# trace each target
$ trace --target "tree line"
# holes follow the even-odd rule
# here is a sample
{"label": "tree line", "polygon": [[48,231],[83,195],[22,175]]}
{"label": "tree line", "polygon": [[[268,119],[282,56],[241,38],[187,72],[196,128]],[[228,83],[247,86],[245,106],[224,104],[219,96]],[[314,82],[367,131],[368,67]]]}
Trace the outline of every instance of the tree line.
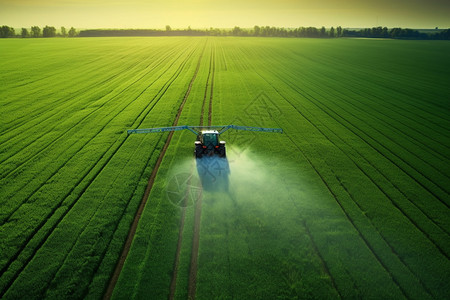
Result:
{"label": "tree line", "polygon": [[46,37],[44,38],[53,37],[75,37],[79,34],[77,30],[73,27],[68,30],[64,27],[60,27],[60,31],[58,33],[56,28],[52,26],[46,26],[42,29],[38,26],[33,26],[29,29],[30,28],[21,28],[20,34],[16,34],[15,28],[4,25],[0,29],[0,38],[11,38],[16,37],[29,38],[33,38]]}
{"label": "tree line", "polygon": [[14,28],[6,26],[0,27],[0,38],[19,37],[26,38],[30,37],[34,38],[41,37],[110,37],[133,36],[243,36],[266,37],[286,37],[309,38],[330,38],[353,37],[376,38],[409,39],[429,39],[450,40],[450,29],[442,30],[437,30],[430,32],[420,32],[419,30],[398,28],[377,27],[360,29],[344,29],[340,26],[328,28],[323,27],[319,28],[313,27],[285,28],[265,26],[255,26],[252,28],[241,28],[237,26],[231,29],[221,29],[217,28],[201,29],[192,29],[190,28],[173,30],[168,24],[164,30],[156,29],[103,29],[81,30],[79,33],[73,26],[67,31],[65,27],[61,27],[58,33],[55,27],[45,26],[42,30],[38,26],[34,26],[29,30],[26,28],[22,28],[20,36],[16,34]]}
{"label": "tree line", "polygon": [[172,30],[168,24],[165,30],[151,29],[117,29],[81,30],[79,36],[82,37],[95,37],[118,36],[244,36],[267,37],[286,37],[309,38],[330,38],[353,37],[378,38],[409,39],[450,39],[450,29],[438,31],[438,30],[428,33],[421,32],[417,30],[410,29],[379,27],[368,28],[356,30],[344,29],[341,26],[328,28],[323,27],[319,28],[313,27],[285,28],[265,26],[255,26],[252,28],[241,28],[237,26],[231,29],[221,29],[217,28],[201,29],[192,29],[189,27],[185,29]]}
{"label": "tree line", "polygon": [[380,38],[406,39],[416,39],[425,40],[429,39],[442,40],[450,40],[450,29],[443,30],[431,32],[432,33],[420,32],[419,30],[399,28],[393,28],[389,29],[386,27],[374,27],[372,28],[367,28],[359,30],[344,30],[343,36],[350,37]]}

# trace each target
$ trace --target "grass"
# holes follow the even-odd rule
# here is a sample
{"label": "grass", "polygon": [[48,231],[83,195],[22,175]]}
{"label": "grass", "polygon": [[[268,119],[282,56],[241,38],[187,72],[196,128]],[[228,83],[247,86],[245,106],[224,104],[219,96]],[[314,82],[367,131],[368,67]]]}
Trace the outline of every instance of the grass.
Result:
{"label": "grass", "polygon": [[[0,298],[101,298],[120,254],[131,223],[167,134],[125,135],[125,129],[171,125],[191,81],[192,85],[178,124],[195,125],[206,124],[211,109],[213,124],[232,124],[283,128],[284,134],[227,131],[222,138],[227,141],[229,169],[228,188],[213,186],[202,191],[196,293],[196,299],[297,298],[380,298],[442,299],[447,296],[450,278],[449,155],[450,142],[448,41],[332,40],[252,38],[110,38],[0,41],[0,102],[1,108],[0,131]],[[189,174],[206,179],[192,157],[194,135],[187,131],[174,134],[157,177],[112,298],[168,298],[177,245],[181,243],[174,298],[187,299],[197,205],[180,208],[168,201],[167,190],[176,174]],[[179,227],[184,212],[184,227]]]}

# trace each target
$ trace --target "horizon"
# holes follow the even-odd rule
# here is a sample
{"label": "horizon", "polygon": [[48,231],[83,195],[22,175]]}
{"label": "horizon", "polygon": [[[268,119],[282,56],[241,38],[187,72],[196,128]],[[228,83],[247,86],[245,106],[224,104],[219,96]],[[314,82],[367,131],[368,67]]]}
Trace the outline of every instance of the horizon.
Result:
{"label": "horizon", "polygon": [[450,1],[434,0],[425,1],[411,0],[402,0],[390,1],[386,0],[370,1],[349,0],[345,2],[325,0],[319,3],[312,0],[279,0],[275,2],[268,0],[250,0],[240,3],[236,0],[230,0],[226,3],[212,3],[206,0],[194,0],[184,1],[170,0],[155,2],[140,0],[123,1],[89,0],[44,0],[37,2],[30,0],[0,0],[0,18],[3,24],[16,28],[38,26],[72,27],[86,29],[164,29],[167,24],[174,29],[184,29],[190,27],[194,29],[218,28],[223,29],[236,27],[252,28],[256,25],[263,26],[291,28],[308,27],[335,27],[350,28],[395,27],[421,29],[450,28],[450,19],[448,15],[450,8]]}
{"label": "horizon", "polygon": [[[128,27],[116,28],[112,27],[108,28],[107,27],[89,28],[88,27],[82,28],[69,25],[67,26],[54,26],[53,24],[46,24],[42,26],[38,25],[33,25],[28,27],[20,26],[9,26],[16,30],[20,30],[22,28],[31,29],[32,26],[39,26],[42,30],[45,26],[54,27],[58,33],[61,29],[63,27],[67,30],[73,27],[78,31],[89,30],[161,30],[165,31],[167,25],[170,26],[172,31],[178,31],[187,30],[188,27],[183,28],[173,27],[169,24],[161,27],[146,28],[138,27]],[[375,28],[379,27],[383,28],[385,27],[389,29],[398,28],[404,29],[421,30],[428,30],[432,31],[436,30],[442,31],[446,30],[450,28],[443,28],[439,27],[429,28],[423,28],[401,27],[390,27],[381,25],[377,26],[367,27],[345,27],[337,25],[329,27],[324,26],[328,31],[332,27],[335,29],[339,26],[343,29],[350,30],[359,30]],[[250,27],[243,27],[238,25],[230,27],[193,27],[191,26],[190,30],[208,30],[212,29],[227,30],[231,30],[236,27],[247,30],[253,30],[255,26],[266,27],[266,25],[261,24],[257,24]],[[288,27],[283,27],[271,26],[269,27],[282,28],[289,30],[297,29],[303,27],[305,28],[312,27],[320,29],[322,26],[310,26]]]}

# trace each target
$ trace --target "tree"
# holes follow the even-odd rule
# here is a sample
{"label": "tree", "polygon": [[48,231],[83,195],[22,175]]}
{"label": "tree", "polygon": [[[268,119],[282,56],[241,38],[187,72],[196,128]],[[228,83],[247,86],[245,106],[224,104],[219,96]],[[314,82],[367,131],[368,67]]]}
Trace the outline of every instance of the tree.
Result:
{"label": "tree", "polygon": [[320,34],[318,29],[315,27],[310,27],[306,28],[306,33],[305,31],[306,37],[315,38],[319,37]]}
{"label": "tree", "polygon": [[56,35],[56,29],[55,27],[45,26],[43,30],[43,37],[55,37]]}
{"label": "tree", "polygon": [[40,36],[40,33],[41,29],[37,26],[32,26],[31,29],[31,36],[35,38],[36,38]]}
{"label": "tree", "polygon": [[21,33],[22,38],[26,38],[29,37],[29,33],[27,28],[22,28]]}
{"label": "tree", "polygon": [[68,33],[69,37],[73,37],[77,36],[77,32],[75,28],[73,27],[71,27]]}
{"label": "tree", "polygon": [[270,29],[270,27],[268,26],[263,27],[265,26],[261,27],[261,34],[259,35],[266,37],[264,36],[268,36],[268,32]]}
{"label": "tree", "polygon": [[260,36],[261,28],[259,26],[255,25],[254,28],[254,36]]}
{"label": "tree", "polygon": [[401,33],[401,28],[392,28],[390,31],[390,37],[392,38],[396,38],[400,37]]}
{"label": "tree", "polygon": [[323,25],[320,30],[320,37],[325,37],[326,35],[326,29]]}
{"label": "tree", "polygon": [[342,35],[342,28],[343,27],[339,26],[337,28],[337,37],[341,37]]}
{"label": "tree", "polygon": [[166,25],[165,27],[167,32],[171,31],[172,30],[170,25]]}
{"label": "tree", "polygon": [[329,36],[332,38],[336,37],[335,36],[335,31],[334,27],[331,27],[329,32]]}
{"label": "tree", "polygon": [[211,27],[209,31],[209,35],[214,36],[220,36],[222,33],[220,29]]}
{"label": "tree", "polygon": [[7,38],[15,36],[15,32],[14,28],[5,25],[1,27],[0,28],[0,38]]}
{"label": "tree", "polygon": [[241,35],[241,28],[237,26],[235,26],[232,31],[232,35],[237,36]]}
{"label": "tree", "polygon": [[65,27],[63,25],[61,28],[61,35],[62,37],[66,37],[67,36],[67,32]]}
{"label": "tree", "polygon": [[447,30],[444,30],[434,35],[434,38],[436,38],[444,40],[450,40],[450,29],[445,29]]}

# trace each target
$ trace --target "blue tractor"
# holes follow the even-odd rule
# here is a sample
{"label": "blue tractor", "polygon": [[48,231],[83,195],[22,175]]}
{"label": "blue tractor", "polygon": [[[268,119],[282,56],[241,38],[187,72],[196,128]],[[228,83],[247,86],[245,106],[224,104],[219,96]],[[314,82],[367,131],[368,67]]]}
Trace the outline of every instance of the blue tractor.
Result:
{"label": "blue tractor", "polygon": [[195,148],[194,153],[196,158],[201,158],[204,156],[210,156],[217,155],[220,157],[226,157],[226,152],[225,141],[220,141],[220,134],[221,134],[230,129],[251,131],[268,132],[281,133],[284,131],[280,128],[269,128],[255,127],[231,125],[217,126],[189,126],[185,125],[183,126],[177,126],[141,129],[135,129],[127,130],[127,134],[149,133],[184,130],[188,130],[196,134],[197,138],[195,142]]}

